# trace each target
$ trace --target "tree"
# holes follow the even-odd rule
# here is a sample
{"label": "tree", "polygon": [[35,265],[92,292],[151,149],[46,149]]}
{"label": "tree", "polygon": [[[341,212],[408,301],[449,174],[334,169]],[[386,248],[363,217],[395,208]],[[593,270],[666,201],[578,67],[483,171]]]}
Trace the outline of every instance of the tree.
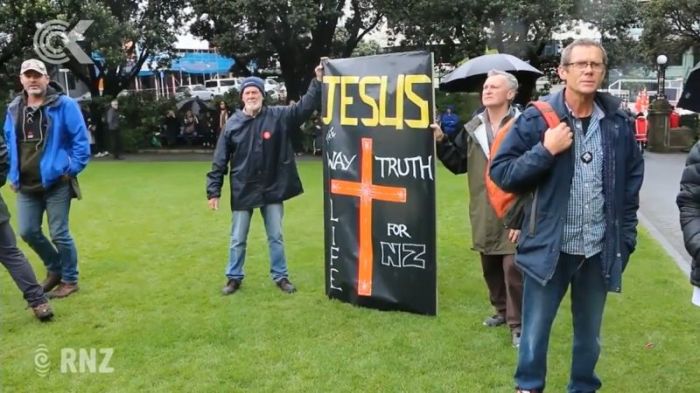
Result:
{"label": "tree", "polygon": [[649,63],[655,64],[655,57],[660,54],[679,55],[691,47],[697,47],[700,40],[700,1],[694,0],[655,0],[646,4],[642,12],[644,30],[642,36],[642,40]]}
{"label": "tree", "polygon": [[484,22],[486,13],[484,7],[484,0],[392,0],[386,5],[387,23],[394,40],[401,49],[424,49],[434,51],[437,62],[457,63],[465,57],[471,57],[483,54],[485,49],[488,35]]}
{"label": "tree", "polygon": [[381,52],[381,48],[380,44],[376,41],[372,40],[362,40],[353,51],[351,55],[352,57],[366,56],[379,54]]}
{"label": "tree", "polygon": [[[363,37],[375,28],[385,18],[377,0],[191,0],[195,13],[203,15],[190,28],[194,35],[208,40],[219,49],[221,53],[232,57],[236,62],[236,71],[245,74],[255,71],[255,67],[267,66],[275,60],[279,62],[280,69],[287,86],[288,99],[298,99],[301,91],[305,90],[313,75],[313,70],[322,56],[349,57]],[[337,31],[341,26],[345,35],[340,45],[334,46]]]}
{"label": "tree", "polygon": [[82,19],[94,20],[93,25],[86,31],[83,46],[86,53],[94,53],[98,55],[94,67],[80,64],[72,58],[65,66],[80,80],[88,86],[93,97],[99,95],[99,80],[103,79],[104,95],[113,97],[123,90],[129,87],[138,74],[144,63],[148,62],[162,66],[169,64],[169,59],[163,55],[171,54],[177,31],[183,25],[185,0],[161,0],[157,1],[137,0],[68,0],[63,2],[61,11],[72,24]]}
{"label": "tree", "polygon": [[442,0],[435,1],[422,0],[395,0],[390,4],[391,12],[387,12],[390,28],[396,33],[402,35],[405,43],[412,46],[433,48],[445,62],[457,63],[465,57],[472,57],[484,54],[487,47],[495,49],[501,53],[509,53],[530,61],[534,66],[538,66],[540,57],[546,44],[551,40],[551,34],[568,20],[573,6],[572,0],[547,0],[536,2],[524,0]]}
{"label": "tree", "polygon": [[31,48],[36,27],[35,22],[52,19],[55,11],[49,0],[26,1],[0,1],[0,78],[2,91],[12,91],[20,87],[18,76],[20,63],[25,57],[34,56]]}
{"label": "tree", "polygon": [[[536,2],[525,0],[395,0],[390,3],[391,12],[387,11],[387,17],[390,28],[403,38],[403,44],[409,47],[429,49],[436,53],[436,61],[457,64],[466,57],[470,58],[485,54],[486,49],[494,49],[501,53],[508,53],[524,59],[547,74],[555,75],[553,71],[558,63],[555,55],[547,55],[544,48],[552,42],[551,34],[569,20],[573,7],[573,0],[544,0]],[[517,99],[521,102],[527,102],[534,87],[534,80],[521,86]]]}
{"label": "tree", "polygon": [[598,30],[601,35],[601,41],[608,55],[608,68],[616,68],[626,73],[646,63],[642,49],[642,44],[630,34],[631,29],[641,27],[640,19],[641,15],[638,0],[619,0],[615,1],[599,0],[578,0],[575,16]]}
{"label": "tree", "polygon": [[185,0],[160,1],[134,0],[41,0],[32,2],[0,1],[0,31],[6,32],[0,45],[0,62],[6,75],[16,75],[19,62],[27,56],[38,57],[32,50],[34,34],[43,23],[55,19],[66,21],[72,27],[81,20],[94,20],[93,24],[85,31],[84,38],[79,44],[87,54],[98,53],[101,60],[88,67],[69,55],[70,60],[61,66],[69,69],[75,77],[87,85],[93,97],[99,96],[98,82],[103,79],[104,95],[115,96],[131,84],[143,64],[159,54],[169,52],[175,40],[175,34],[182,24]]}
{"label": "tree", "polygon": [[553,43],[552,34],[571,24],[574,5],[573,0],[545,0],[536,2],[514,0],[508,1],[490,2],[488,18],[492,32],[489,39],[490,46],[494,47],[502,53],[509,53],[528,61],[535,67],[541,69],[550,68],[553,64],[558,64],[558,59],[556,55],[549,55],[545,53],[545,47],[549,44]]}

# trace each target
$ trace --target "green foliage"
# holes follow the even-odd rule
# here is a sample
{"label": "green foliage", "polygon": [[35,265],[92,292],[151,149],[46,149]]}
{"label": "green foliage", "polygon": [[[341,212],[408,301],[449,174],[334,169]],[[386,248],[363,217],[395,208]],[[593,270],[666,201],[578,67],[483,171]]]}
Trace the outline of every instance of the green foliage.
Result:
{"label": "green foliage", "polygon": [[225,101],[230,111],[233,112],[238,108],[242,108],[242,102],[239,91],[235,89],[231,89],[222,96],[215,96],[212,102],[216,103],[218,109],[218,103],[221,101]]}
{"label": "green foliage", "polygon": [[[139,149],[144,148],[153,147],[151,142],[153,134],[159,131],[160,126],[168,110],[176,110],[175,99],[160,99],[156,100],[153,92],[149,91],[127,95],[119,98],[119,113],[124,116],[122,122],[120,123],[124,150],[128,152],[133,152]],[[100,105],[106,113],[111,99],[104,99]]]}
{"label": "green foliage", "polygon": [[620,0],[616,1],[598,0],[578,0],[576,16],[589,25],[598,29],[602,37],[602,43],[608,55],[608,68],[617,68],[626,74],[646,63],[643,50],[642,43],[632,38],[630,34],[630,28],[642,27],[640,21],[642,13],[641,9],[647,5],[640,6],[638,0]]}
{"label": "green foliage", "polygon": [[[69,68],[76,78],[84,82],[90,89],[93,96],[98,96],[98,80],[104,78],[104,94],[113,96],[128,88],[143,63],[156,54],[170,52],[175,41],[175,35],[185,19],[185,0],[154,1],[130,0],[76,0],[54,1],[41,0],[28,2],[0,1],[0,32],[12,33],[5,37],[8,41],[0,45],[0,67],[4,67],[5,75],[14,77],[8,81],[14,81],[18,71],[18,67],[23,58],[37,56],[32,49],[32,40],[38,24],[54,19],[58,19],[68,22],[72,27],[80,20],[94,20],[93,24],[85,31],[84,38],[79,44],[86,53],[97,52],[104,58],[104,62],[99,62],[93,67],[80,64],[73,58],[60,67]],[[129,49],[124,45],[129,42],[137,45]]]}
{"label": "green foliage", "polygon": [[7,101],[4,100],[0,101],[0,114],[2,117],[4,123],[5,115],[7,110],[7,106],[8,106],[10,102],[8,99]]}
{"label": "green foliage", "polygon": [[404,36],[403,43],[408,46],[422,48],[429,47],[435,51],[437,61],[456,64],[466,57],[475,57],[483,54],[487,48],[493,48],[502,53],[509,53],[531,61],[534,66],[538,68],[545,44],[551,40],[551,33],[555,31],[568,19],[573,6],[572,1],[551,0],[534,2],[523,0],[444,0],[432,1],[422,0],[408,1],[394,0],[388,3],[392,12],[387,12],[388,23],[391,30]]}
{"label": "green foliage", "polygon": [[368,40],[364,41],[361,41],[353,51],[352,53],[352,57],[366,56],[379,54],[382,48],[378,42],[373,40]]}
{"label": "green foliage", "polygon": [[32,49],[33,37],[37,29],[36,23],[54,19],[55,13],[54,2],[49,0],[38,0],[34,1],[0,1],[0,89],[3,101],[6,93],[20,88],[18,75],[21,62],[28,57],[37,57]]}
{"label": "green foliage", "polygon": [[700,41],[700,1],[694,0],[655,0],[647,3],[643,12],[644,30],[642,39],[649,64],[656,64],[655,59],[658,54],[675,55],[680,55],[690,47],[697,46]]}
{"label": "green foliage", "polygon": [[477,93],[448,93],[436,90],[435,95],[436,114],[439,115],[445,110],[448,105],[454,105],[454,111],[460,118],[463,123],[469,121],[472,115],[480,106],[480,95]]}
{"label": "green foliage", "polygon": [[[375,28],[384,16],[376,6],[381,0],[356,0],[349,2],[334,0],[313,1],[299,0],[190,0],[195,13],[207,16],[197,20],[191,27],[192,33],[215,44],[222,53],[233,57],[239,73],[251,73],[247,68],[253,61],[260,68],[273,66],[277,59],[287,89],[289,99],[298,99],[313,76],[313,70],[322,56],[349,57],[364,35]],[[335,34],[342,26],[342,37]],[[341,26],[341,17],[344,22]]]}

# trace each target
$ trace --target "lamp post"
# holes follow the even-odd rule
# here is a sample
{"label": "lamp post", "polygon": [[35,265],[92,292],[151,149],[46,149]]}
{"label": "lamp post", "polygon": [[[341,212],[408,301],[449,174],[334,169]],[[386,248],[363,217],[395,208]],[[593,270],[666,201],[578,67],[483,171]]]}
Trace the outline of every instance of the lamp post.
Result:
{"label": "lamp post", "polygon": [[648,126],[647,130],[648,138],[647,146],[650,151],[657,152],[666,152],[672,150],[671,136],[669,124],[669,116],[672,110],[671,106],[665,96],[665,70],[668,60],[667,56],[662,54],[656,58],[657,66],[657,91],[656,98],[650,105],[647,118],[648,120]]}
{"label": "lamp post", "polygon": [[666,55],[661,54],[656,59],[658,67],[657,74],[657,99],[665,99],[665,70],[668,59]]}

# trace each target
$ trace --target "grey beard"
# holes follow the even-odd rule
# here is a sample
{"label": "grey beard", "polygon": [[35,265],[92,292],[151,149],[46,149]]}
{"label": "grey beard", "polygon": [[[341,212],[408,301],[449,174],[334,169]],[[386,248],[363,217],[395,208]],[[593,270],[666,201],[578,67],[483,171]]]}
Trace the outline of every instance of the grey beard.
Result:
{"label": "grey beard", "polygon": [[45,89],[32,89],[32,91],[27,90],[27,94],[36,97],[40,97],[45,95],[46,91]]}

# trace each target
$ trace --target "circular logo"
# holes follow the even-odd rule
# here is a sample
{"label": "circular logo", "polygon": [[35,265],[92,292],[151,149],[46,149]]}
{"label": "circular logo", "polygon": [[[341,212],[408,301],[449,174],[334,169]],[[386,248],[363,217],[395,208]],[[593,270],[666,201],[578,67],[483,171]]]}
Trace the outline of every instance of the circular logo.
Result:
{"label": "circular logo", "polygon": [[269,131],[264,131],[263,133],[263,137],[265,140],[269,140],[271,137],[271,132]]}
{"label": "circular logo", "polygon": [[34,358],[35,370],[40,377],[46,377],[49,372],[51,363],[49,357],[49,353],[48,349],[45,344],[40,344],[35,351]]}
{"label": "circular logo", "polygon": [[69,61],[69,57],[65,53],[66,44],[68,41],[68,36],[67,32],[69,26],[68,22],[60,20],[51,20],[42,24],[35,33],[33,39],[33,46],[38,56],[45,62],[53,64],[62,64]]}

